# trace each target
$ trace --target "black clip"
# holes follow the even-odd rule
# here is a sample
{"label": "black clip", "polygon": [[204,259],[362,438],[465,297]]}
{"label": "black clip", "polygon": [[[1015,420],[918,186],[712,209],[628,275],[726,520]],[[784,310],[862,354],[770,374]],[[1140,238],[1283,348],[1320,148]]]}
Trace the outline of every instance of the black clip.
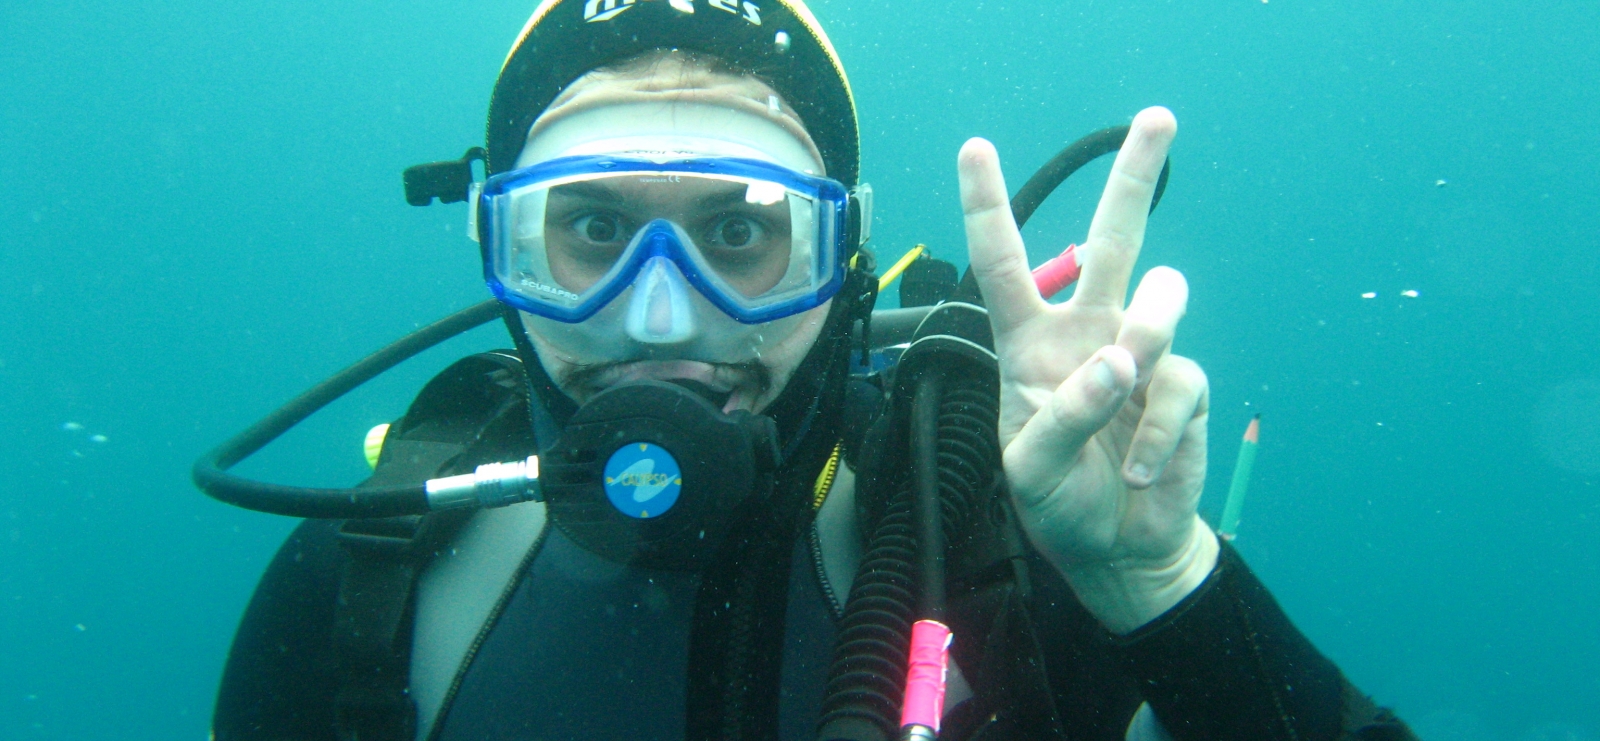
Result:
{"label": "black clip", "polygon": [[460,159],[422,164],[406,168],[403,173],[406,200],[412,206],[428,206],[435,197],[442,203],[466,202],[473,180],[472,161],[485,161],[486,153],[482,147],[471,147]]}
{"label": "black clip", "polygon": [[952,263],[932,257],[928,251],[912,262],[900,276],[899,288],[900,306],[904,308],[936,305],[950,299],[959,287],[958,271]]}
{"label": "black clip", "polygon": [[872,271],[872,257],[863,251],[860,262],[865,264],[849,271],[843,291],[851,298],[855,314],[852,326],[859,321],[859,355],[863,365],[870,365],[871,347],[871,330],[872,314],[878,295],[878,278]]}

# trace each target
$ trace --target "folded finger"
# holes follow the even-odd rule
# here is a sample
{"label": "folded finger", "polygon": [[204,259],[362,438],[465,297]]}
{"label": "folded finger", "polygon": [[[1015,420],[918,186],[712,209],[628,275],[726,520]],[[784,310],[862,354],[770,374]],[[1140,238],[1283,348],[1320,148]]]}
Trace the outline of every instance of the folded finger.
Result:
{"label": "folded finger", "polygon": [[965,143],[958,157],[960,188],[971,267],[998,335],[1035,315],[1046,306],[1032,278],[1024,245],[1012,214],[997,154],[992,144],[980,138],[974,138]]}
{"label": "folded finger", "polygon": [[1190,430],[1190,422],[1207,411],[1209,390],[1206,376],[1196,363],[1186,358],[1169,355],[1162,359],[1152,371],[1143,411],[1126,455],[1122,472],[1125,483],[1134,488],[1146,488],[1157,480]]}
{"label": "folded finger", "polygon": [[1171,268],[1162,266],[1149,270],[1141,281],[1124,315],[1115,344],[1129,351],[1141,372],[1136,389],[1149,382],[1151,373],[1162,356],[1169,351],[1178,324],[1186,312],[1188,289],[1186,281],[1181,273]]}
{"label": "folded finger", "polygon": [[1114,345],[1103,347],[1058,386],[1047,403],[1026,423],[1006,449],[1007,469],[1014,491],[1025,497],[1028,493],[1040,495],[1053,489],[1055,483],[1071,467],[1090,438],[1108,423],[1125,401],[1133,386],[1136,370],[1131,357],[1126,351]]}
{"label": "folded finger", "polygon": [[1176,130],[1176,122],[1169,110],[1154,106],[1140,112],[1134,119],[1127,138],[1116,159],[1092,222],[1082,255],[1083,269],[1073,300],[1082,304],[1121,307],[1126,295],[1127,287],[1142,244],[1150,205],[1157,180]]}

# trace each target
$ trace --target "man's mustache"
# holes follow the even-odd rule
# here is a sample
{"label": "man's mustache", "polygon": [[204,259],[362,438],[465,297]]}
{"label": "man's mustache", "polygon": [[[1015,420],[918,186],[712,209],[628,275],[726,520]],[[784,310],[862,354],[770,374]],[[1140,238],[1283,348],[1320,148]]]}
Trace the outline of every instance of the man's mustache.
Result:
{"label": "man's mustache", "polygon": [[[765,395],[772,386],[771,370],[757,360],[732,363],[708,363],[713,369],[713,378],[736,389],[742,387],[751,391],[753,396],[759,398]],[[565,385],[571,388],[584,390],[587,394],[598,393],[608,386],[610,377],[621,375],[621,368],[639,363],[642,361],[609,361],[598,363],[578,365],[565,376]],[[724,402],[730,392],[717,392]],[[700,391],[703,384],[695,383],[691,388]]]}

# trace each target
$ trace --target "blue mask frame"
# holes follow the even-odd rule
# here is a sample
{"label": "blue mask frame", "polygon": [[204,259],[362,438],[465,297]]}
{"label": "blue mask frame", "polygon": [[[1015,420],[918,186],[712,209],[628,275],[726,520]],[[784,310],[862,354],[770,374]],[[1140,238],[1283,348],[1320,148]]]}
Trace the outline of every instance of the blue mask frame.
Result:
{"label": "blue mask frame", "polygon": [[[478,236],[486,283],[496,299],[516,309],[565,323],[579,323],[593,316],[635,282],[644,263],[658,255],[674,262],[688,282],[717,308],[742,324],[761,324],[812,309],[834,297],[843,285],[848,259],[857,245],[850,245],[849,192],[837,181],[801,173],[769,162],[735,158],[688,158],[663,161],[612,155],[566,157],[492,176],[486,181],[476,203]],[[828,267],[826,279],[805,294],[750,307],[747,297],[731,297],[715,278],[706,274],[691,256],[684,232],[665,219],[652,220],[637,234],[625,253],[625,259],[603,279],[604,284],[582,301],[570,306],[556,305],[507,288],[495,271],[498,253],[509,241],[499,232],[498,198],[526,186],[582,175],[615,175],[633,171],[714,175],[770,181],[812,199],[832,214],[831,229],[819,224],[815,244],[818,263]]]}

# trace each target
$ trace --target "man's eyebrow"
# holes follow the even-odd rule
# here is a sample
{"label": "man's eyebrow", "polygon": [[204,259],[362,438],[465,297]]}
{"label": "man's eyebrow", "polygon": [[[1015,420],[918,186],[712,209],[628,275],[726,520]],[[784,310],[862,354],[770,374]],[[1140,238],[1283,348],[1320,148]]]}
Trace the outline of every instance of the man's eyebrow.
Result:
{"label": "man's eyebrow", "polygon": [[557,186],[550,191],[552,196],[563,198],[583,199],[608,203],[619,203],[624,200],[623,196],[614,189],[595,182],[575,182]]}

